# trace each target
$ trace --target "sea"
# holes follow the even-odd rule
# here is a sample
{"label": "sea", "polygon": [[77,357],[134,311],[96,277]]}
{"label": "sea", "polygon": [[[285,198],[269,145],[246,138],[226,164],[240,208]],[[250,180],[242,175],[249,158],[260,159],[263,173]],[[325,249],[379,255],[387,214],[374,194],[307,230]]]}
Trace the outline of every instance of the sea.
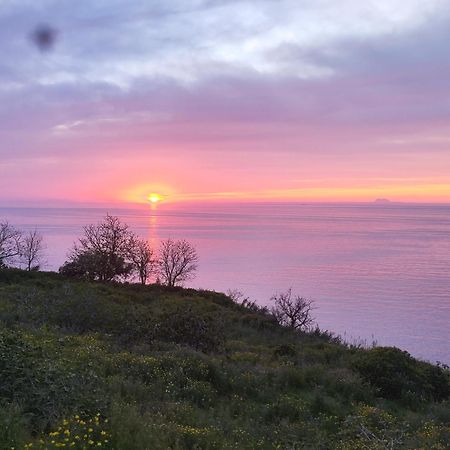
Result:
{"label": "sea", "polygon": [[294,293],[313,300],[316,308],[313,313],[319,327],[339,335],[352,344],[396,346],[423,360],[450,364],[450,205],[390,203],[344,204],[264,203],[223,203],[168,203],[131,208],[22,208],[0,208],[0,222],[6,220],[22,230],[38,229],[44,237],[46,245],[46,270],[57,270],[67,258],[67,254],[76,239],[82,235],[83,226],[100,221],[107,213],[119,216],[130,228],[157,248],[161,240],[169,237],[186,239],[196,247],[200,260],[197,275],[188,286],[224,292],[235,290],[262,305],[271,305],[273,295],[291,288]]}

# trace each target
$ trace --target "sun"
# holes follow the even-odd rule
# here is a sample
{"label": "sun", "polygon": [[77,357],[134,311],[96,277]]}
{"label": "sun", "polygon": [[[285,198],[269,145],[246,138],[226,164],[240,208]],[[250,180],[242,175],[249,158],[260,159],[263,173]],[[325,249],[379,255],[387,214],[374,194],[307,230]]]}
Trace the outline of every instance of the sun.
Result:
{"label": "sun", "polygon": [[147,196],[148,200],[151,204],[155,204],[161,201],[162,200],[162,196],[156,193],[152,193]]}

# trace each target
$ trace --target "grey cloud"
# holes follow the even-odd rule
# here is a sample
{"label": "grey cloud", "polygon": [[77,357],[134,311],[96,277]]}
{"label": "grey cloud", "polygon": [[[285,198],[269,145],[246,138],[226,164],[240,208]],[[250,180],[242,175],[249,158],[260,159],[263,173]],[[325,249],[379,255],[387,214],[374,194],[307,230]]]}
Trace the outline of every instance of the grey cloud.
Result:
{"label": "grey cloud", "polygon": [[[0,90],[0,153],[2,157],[26,155],[37,147],[46,152],[61,151],[70,138],[71,146],[82,152],[83,144],[93,139],[106,145],[116,141],[168,142],[176,137],[200,143],[234,139],[264,140],[268,132],[280,138],[299,129],[306,135],[339,127],[377,127],[384,124],[396,130],[409,126],[447,118],[450,113],[448,62],[445,43],[450,34],[450,19],[444,13],[439,22],[426,23],[421,28],[389,35],[337,40],[330,44],[312,47],[289,43],[263,55],[277,66],[275,73],[262,73],[234,62],[219,61],[210,54],[215,42],[238,41],[248,36],[261,36],[271,28],[271,15],[279,20],[290,12],[275,1],[260,2],[263,19],[237,27],[225,20],[233,11],[226,0],[160,2],[105,0],[96,2],[48,1],[19,3],[0,14],[0,50],[3,56],[0,67],[0,79],[4,85],[17,82],[22,88]],[[133,63],[165,61],[171,55],[180,70],[191,71],[199,76],[193,82],[184,83],[169,73],[155,74],[135,73],[125,87],[94,73],[97,67],[104,72],[132,71]],[[50,55],[41,56],[25,39],[26,32],[45,18],[61,32],[61,40]],[[298,78],[299,62],[329,70],[329,75],[321,78]],[[66,138],[54,134],[55,128],[66,125],[71,134]],[[252,1],[232,2],[238,12],[251,7]],[[312,9],[316,2],[284,2],[283,6],[298,4]],[[64,75],[74,77],[73,81],[64,80]]]}

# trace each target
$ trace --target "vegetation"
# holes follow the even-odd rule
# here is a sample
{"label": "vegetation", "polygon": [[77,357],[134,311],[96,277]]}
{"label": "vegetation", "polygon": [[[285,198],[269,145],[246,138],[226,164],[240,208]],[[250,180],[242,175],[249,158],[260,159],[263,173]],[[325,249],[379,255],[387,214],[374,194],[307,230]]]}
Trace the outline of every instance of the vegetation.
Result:
{"label": "vegetation", "polygon": [[11,225],[7,221],[0,224],[0,268],[4,268],[10,266],[24,267],[27,271],[35,270],[39,270],[44,260],[44,252],[45,248],[42,235],[38,233],[36,229],[25,234]]}
{"label": "vegetation", "polygon": [[162,278],[164,284],[171,287],[176,286],[185,281],[192,279],[197,269],[198,257],[196,250],[190,243],[185,240],[181,240],[175,241],[170,238],[161,242],[160,251],[160,257],[158,262],[159,266],[159,272]]}
{"label": "vegetation", "polygon": [[188,280],[192,279],[197,268],[198,258],[195,248],[188,241],[167,239],[161,242],[158,257],[154,259],[154,252],[147,240],[141,239],[129,230],[128,225],[120,221],[118,217],[107,215],[101,223],[85,226],[83,236],[75,243],[69,258],[58,271],[65,276],[92,281],[124,281],[136,275],[141,284],[146,284],[153,275],[164,284],[173,287],[179,285]]}
{"label": "vegetation", "polygon": [[1,269],[0,277],[0,449],[98,448],[122,450],[159,449],[423,449],[447,449],[450,445],[449,368],[417,361],[405,352],[392,348],[362,348],[346,345],[333,335],[317,329],[307,332],[280,325],[268,310],[249,301],[213,292],[152,285],[105,283],[80,280],[54,273]]}
{"label": "vegetation", "polygon": [[304,298],[300,296],[296,296],[292,294],[292,290],[291,288],[284,292],[274,295],[271,300],[275,303],[271,311],[274,317],[280,325],[288,327],[294,330],[308,330],[314,325],[314,318],[312,317],[313,301]]}

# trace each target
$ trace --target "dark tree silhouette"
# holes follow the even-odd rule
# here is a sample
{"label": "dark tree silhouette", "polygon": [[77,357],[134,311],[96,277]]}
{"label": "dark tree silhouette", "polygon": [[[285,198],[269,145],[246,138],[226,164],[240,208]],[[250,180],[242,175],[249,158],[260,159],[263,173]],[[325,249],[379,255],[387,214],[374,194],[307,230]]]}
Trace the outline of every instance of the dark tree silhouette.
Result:
{"label": "dark tree silhouette", "polygon": [[60,272],[68,274],[80,274],[84,273],[87,278],[102,281],[110,281],[123,277],[129,276],[132,270],[132,266],[127,260],[131,244],[133,240],[133,235],[129,230],[127,225],[121,222],[118,217],[107,215],[100,224],[84,226],[84,236],[79,239],[75,244],[67,262],[61,267]]}
{"label": "dark tree silhouette", "polygon": [[154,252],[147,240],[146,241],[133,236],[130,242],[128,257],[133,267],[134,272],[138,275],[141,284],[146,284],[151,275],[155,272],[157,262],[154,258]]}
{"label": "dark tree silhouette", "polygon": [[85,280],[92,281],[100,279],[102,275],[99,272],[99,267],[101,267],[101,255],[93,251],[86,251],[75,256],[71,260],[67,261],[59,268],[59,272],[63,275],[70,277],[83,279]]}
{"label": "dark tree silhouette", "polygon": [[27,271],[35,270],[39,270],[41,266],[44,262],[44,255],[45,247],[44,243],[43,236],[35,229],[24,236],[21,245],[21,249],[20,253],[21,259]]}
{"label": "dark tree silhouette", "polygon": [[162,241],[160,246],[158,263],[159,269],[159,274],[163,283],[169,286],[175,286],[193,278],[197,269],[198,257],[196,250],[190,243],[185,240],[173,240],[169,238],[168,240]]}
{"label": "dark tree silhouette", "polygon": [[314,319],[312,316],[312,310],[314,309],[313,302],[300,296],[293,296],[291,288],[285,292],[274,295],[271,299],[274,303],[274,305],[271,310],[272,314],[280,325],[288,327],[297,330],[307,330],[313,325]]}
{"label": "dark tree silhouette", "polygon": [[22,233],[7,222],[3,222],[5,223],[0,223],[0,268],[8,265],[14,262],[14,258],[20,256],[21,251],[22,237]]}

